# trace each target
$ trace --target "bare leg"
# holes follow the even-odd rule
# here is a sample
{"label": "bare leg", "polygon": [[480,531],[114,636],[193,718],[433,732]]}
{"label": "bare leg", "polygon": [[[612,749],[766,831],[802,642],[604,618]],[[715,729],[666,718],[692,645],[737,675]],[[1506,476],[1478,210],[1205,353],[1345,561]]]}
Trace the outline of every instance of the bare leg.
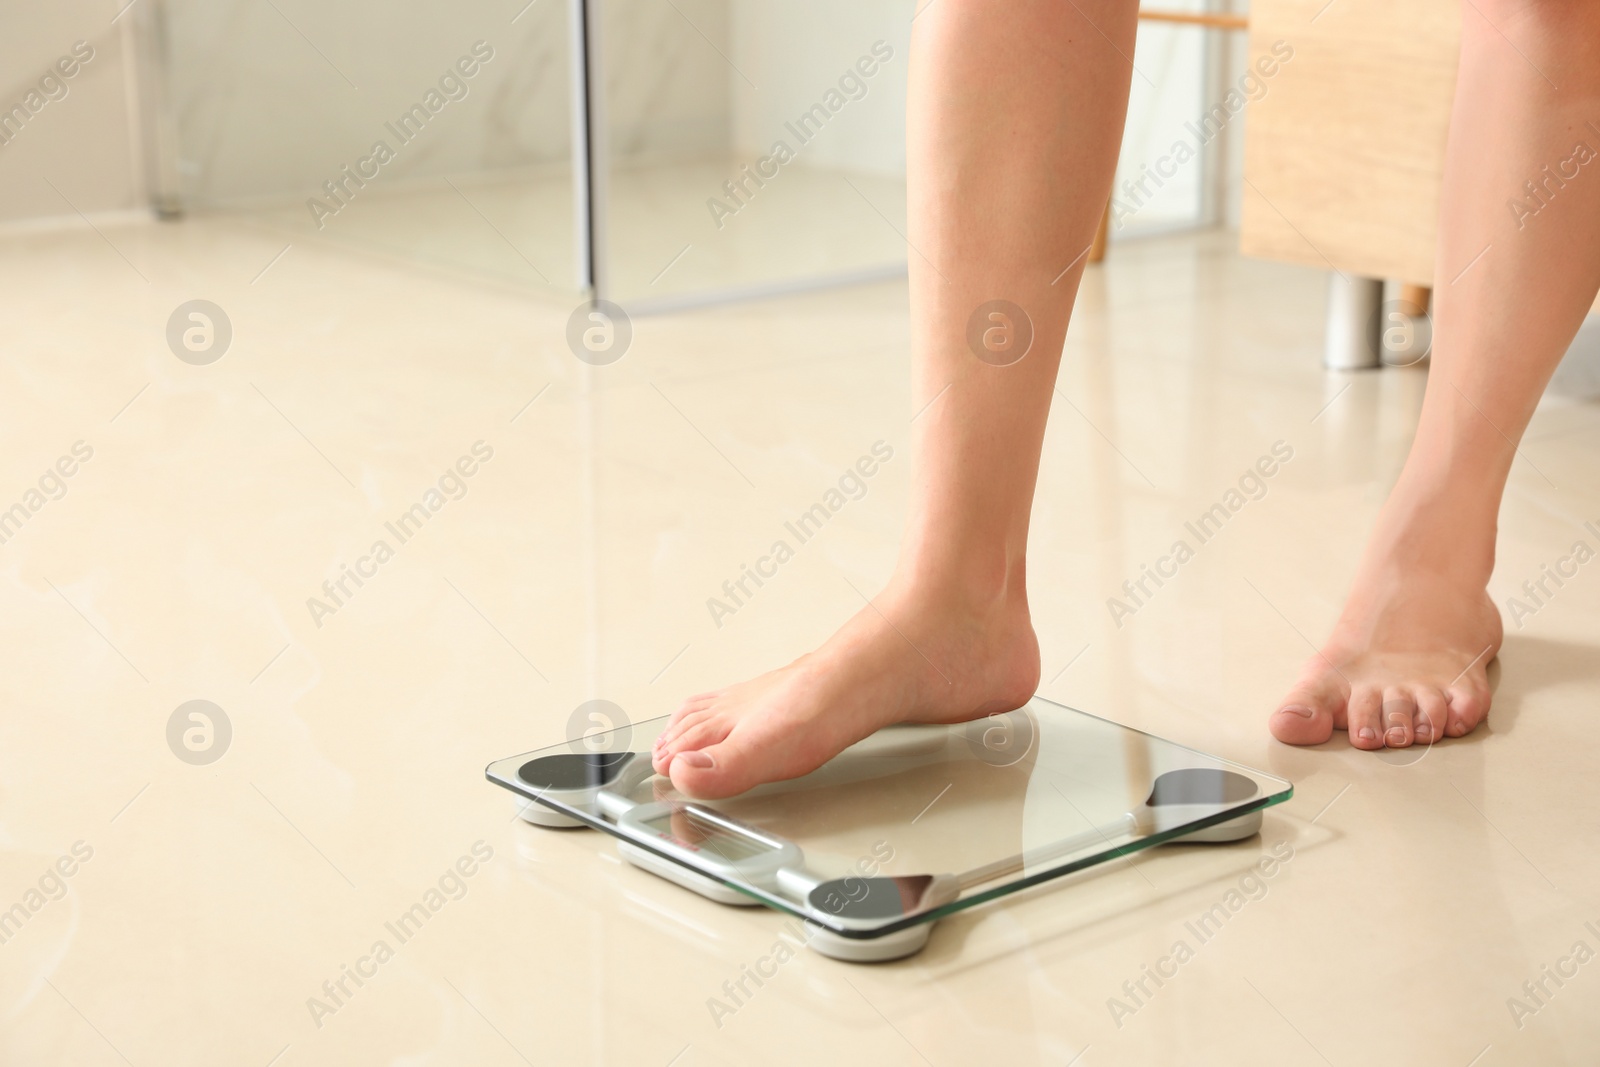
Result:
{"label": "bare leg", "polygon": [[[1550,376],[1580,325],[1600,283],[1600,131],[1600,65],[1600,6],[1580,0],[1476,0],[1464,6],[1460,70],[1447,153],[1435,271],[1436,331],[1430,377],[1412,451],[1373,534],[1345,609],[1321,655],[1313,657],[1269,725],[1277,738],[1293,744],[1315,744],[1346,728],[1358,748],[1400,747],[1468,733],[1490,709],[1486,667],[1500,647],[1503,624],[1485,589],[1494,564],[1497,513],[1516,447]],[[1551,174],[1541,206],[1524,187]],[[1538,213],[1513,212],[1514,199]]]}
{"label": "bare leg", "polygon": [[[657,744],[654,766],[688,793],[714,798],[808,772],[850,744],[891,722],[957,722],[1018,707],[1034,694],[1041,667],[1026,600],[1024,552],[1045,424],[1073,296],[1110,187],[1126,112],[1136,8],[1133,0],[934,1],[916,18],[910,68],[908,131],[909,254],[917,405],[931,404],[915,423],[913,503],[895,574],[886,589],[818,650],[759,678],[686,700]],[[1007,367],[979,359],[966,343],[968,322],[980,305],[1000,298],[1026,309],[1035,333],[1026,358]]]}

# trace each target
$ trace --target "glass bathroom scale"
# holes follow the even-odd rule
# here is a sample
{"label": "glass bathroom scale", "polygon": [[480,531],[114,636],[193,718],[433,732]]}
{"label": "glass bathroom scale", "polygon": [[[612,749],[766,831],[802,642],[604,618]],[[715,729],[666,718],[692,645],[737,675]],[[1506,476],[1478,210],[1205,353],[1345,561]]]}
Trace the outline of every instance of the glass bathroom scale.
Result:
{"label": "glass bathroom scale", "polygon": [[588,827],[613,835],[628,862],[724,904],[767,905],[804,920],[810,947],[836,958],[865,962],[907,956],[924,946],[935,921],[957,911],[1153,846],[1175,841],[1220,843],[1254,835],[1264,809],[1290,798],[1293,786],[1284,780],[1037,697],[1018,710],[955,725],[899,725],[880,730],[806,776],[758,787],[734,798],[708,801],[686,796],[651,768],[651,748],[667,716],[497,761],[485,769],[489,780],[515,793],[524,820],[543,827]]}

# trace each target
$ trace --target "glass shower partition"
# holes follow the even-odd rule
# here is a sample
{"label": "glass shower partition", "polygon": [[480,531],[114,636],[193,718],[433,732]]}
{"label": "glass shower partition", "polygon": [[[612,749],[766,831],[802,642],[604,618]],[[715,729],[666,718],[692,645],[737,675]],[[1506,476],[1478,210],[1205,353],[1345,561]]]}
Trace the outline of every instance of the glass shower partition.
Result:
{"label": "glass shower partition", "polygon": [[846,282],[901,276],[905,269],[905,91],[911,8],[906,2],[822,0],[801,5],[777,0],[605,0],[590,43],[598,83],[604,86],[603,114],[597,116],[596,167],[600,196],[599,282],[602,293],[633,313]]}
{"label": "glass shower partition", "polygon": [[575,219],[572,155],[572,31],[568,6],[552,1],[463,0],[446,6],[357,0],[332,6],[301,0],[144,0],[166,53],[166,100],[176,161],[177,202],[186,210],[220,212],[275,228],[289,241],[314,238],[505,283],[570,301],[582,288]]}

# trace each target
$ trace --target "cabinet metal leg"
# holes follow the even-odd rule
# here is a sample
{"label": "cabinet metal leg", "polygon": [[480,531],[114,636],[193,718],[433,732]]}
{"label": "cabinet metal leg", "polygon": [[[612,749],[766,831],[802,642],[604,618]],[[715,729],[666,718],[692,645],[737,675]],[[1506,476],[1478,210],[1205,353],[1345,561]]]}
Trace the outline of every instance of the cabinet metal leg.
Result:
{"label": "cabinet metal leg", "polygon": [[1383,297],[1383,280],[1343,275],[1335,271],[1330,279],[1326,327],[1324,365],[1331,369],[1346,370],[1376,368],[1381,365],[1380,311]]}

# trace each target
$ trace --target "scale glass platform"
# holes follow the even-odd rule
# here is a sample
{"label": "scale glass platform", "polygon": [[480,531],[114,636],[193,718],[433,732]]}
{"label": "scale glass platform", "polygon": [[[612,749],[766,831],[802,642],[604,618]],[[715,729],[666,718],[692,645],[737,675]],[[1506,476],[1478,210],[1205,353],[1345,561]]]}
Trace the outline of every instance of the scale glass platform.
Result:
{"label": "scale glass platform", "polygon": [[857,743],[810,775],[758,787],[731,799],[704,801],[683,794],[651,768],[651,745],[669,720],[664,717],[497,761],[485,769],[489,780],[516,793],[524,820],[543,827],[590,827],[617,837],[619,853],[631,863],[726,905],[767,905],[805,920],[810,947],[835,958],[864,962],[901,958],[923,947],[936,919],[1136,851],[1174,841],[1219,843],[1255,835],[1264,809],[1290,798],[1293,786],[1284,780],[1037,697],[1016,711],[957,725],[894,725]]}

